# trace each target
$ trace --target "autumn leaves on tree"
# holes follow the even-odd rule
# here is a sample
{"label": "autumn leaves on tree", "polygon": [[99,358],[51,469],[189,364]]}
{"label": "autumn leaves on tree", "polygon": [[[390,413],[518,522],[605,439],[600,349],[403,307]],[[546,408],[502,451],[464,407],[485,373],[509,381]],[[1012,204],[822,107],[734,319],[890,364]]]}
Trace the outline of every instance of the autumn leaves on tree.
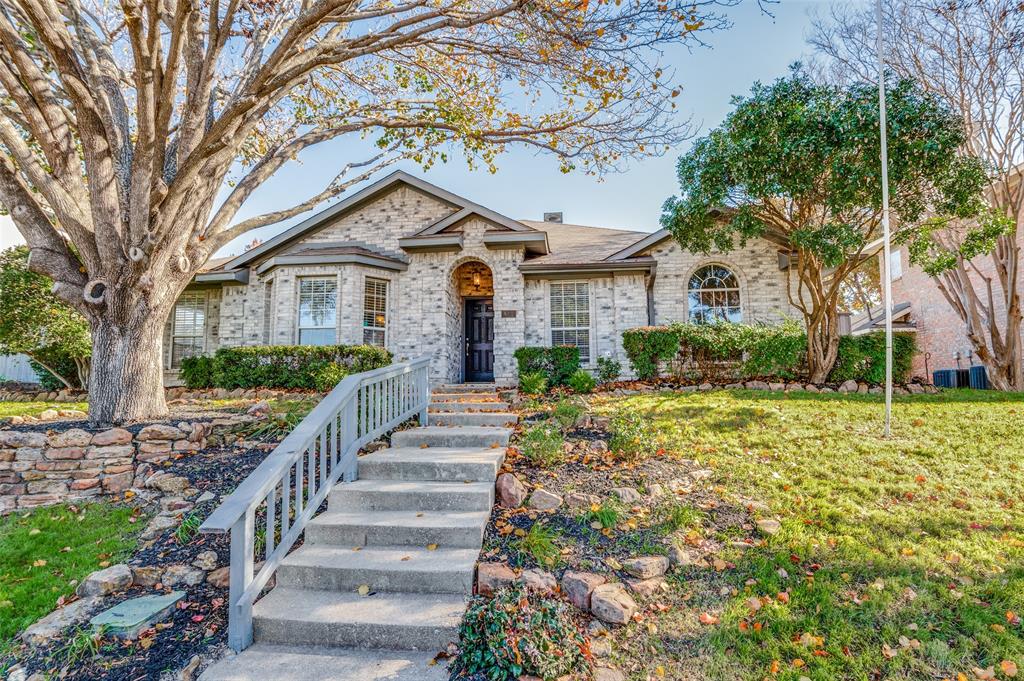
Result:
{"label": "autumn leaves on tree", "polygon": [[[715,2],[615,2],[600,0],[425,0],[213,1],[0,0],[0,83],[7,103],[0,111],[0,200],[31,249],[30,268],[54,279],[54,293],[86,317],[93,341],[90,399],[93,422],[116,422],[165,414],[159,349],[163,325],[178,295],[211,255],[241,234],[303,213],[400,159],[412,159],[426,168],[460,148],[470,164],[493,168],[498,154],[510,143],[531,146],[554,155],[564,169],[603,173],[631,157],[662,153],[688,131],[671,117],[679,91],[659,60],[662,48],[723,25]],[[376,151],[365,158],[346,159],[326,184],[304,201],[237,221],[239,210],[262,184],[306,149],[340,137],[367,135],[376,142]]]}

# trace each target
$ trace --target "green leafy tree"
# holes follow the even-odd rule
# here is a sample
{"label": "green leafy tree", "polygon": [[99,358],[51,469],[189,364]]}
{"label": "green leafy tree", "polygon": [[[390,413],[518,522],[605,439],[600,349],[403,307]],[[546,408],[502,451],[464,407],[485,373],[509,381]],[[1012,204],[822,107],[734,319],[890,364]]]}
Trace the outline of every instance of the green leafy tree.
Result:
{"label": "green leafy tree", "polygon": [[87,383],[91,342],[86,321],[78,312],[51,293],[52,282],[47,277],[30,271],[28,264],[28,247],[13,247],[0,252],[0,354],[24,354],[49,372],[68,388],[79,387]]}
{"label": "green leafy tree", "polygon": [[[808,367],[811,381],[824,382],[836,359],[839,345],[838,311],[845,279],[860,266],[869,245],[881,236],[881,171],[877,89],[875,84],[859,83],[845,87],[815,82],[797,65],[790,76],[768,85],[757,83],[748,97],[734,98],[734,108],[721,126],[702,139],[677,164],[681,195],[667,200],[661,222],[685,249],[707,253],[715,249],[726,253],[756,237],[772,241],[789,254],[789,301],[801,313],[808,332]],[[918,230],[926,217],[938,215],[968,218],[983,211],[982,190],[988,179],[979,160],[958,153],[966,139],[962,122],[940,100],[919,90],[910,80],[891,81],[888,93],[890,192],[894,233]]]}

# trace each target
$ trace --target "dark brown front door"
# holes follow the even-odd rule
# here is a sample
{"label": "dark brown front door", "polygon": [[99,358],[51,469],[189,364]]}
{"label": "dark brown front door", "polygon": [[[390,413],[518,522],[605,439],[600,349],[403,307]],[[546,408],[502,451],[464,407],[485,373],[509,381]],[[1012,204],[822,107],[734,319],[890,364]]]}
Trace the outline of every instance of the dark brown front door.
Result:
{"label": "dark brown front door", "polygon": [[492,299],[475,299],[466,301],[465,317],[466,321],[466,343],[465,378],[466,382],[489,381],[494,381],[493,365],[494,313]]}

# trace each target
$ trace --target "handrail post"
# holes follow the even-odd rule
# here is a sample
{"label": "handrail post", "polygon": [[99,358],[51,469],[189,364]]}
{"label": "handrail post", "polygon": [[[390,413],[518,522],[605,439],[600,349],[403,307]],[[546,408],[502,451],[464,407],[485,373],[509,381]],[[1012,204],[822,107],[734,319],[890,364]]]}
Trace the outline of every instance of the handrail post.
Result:
{"label": "handrail post", "polygon": [[255,514],[251,509],[241,515],[230,531],[229,605],[228,645],[236,652],[240,652],[249,646],[253,641],[252,603],[245,597],[245,593],[253,578],[254,559],[251,551],[254,544],[254,530]]}
{"label": "handrail post", "polygon": [[418,369],[419,374],[418,379],[419,389],[417,397],[420,401],[421,407],[419,414],[419,424],[424,427],[428,425],[428,414],[430,387],[429,386],[429,370],[426,368]]}

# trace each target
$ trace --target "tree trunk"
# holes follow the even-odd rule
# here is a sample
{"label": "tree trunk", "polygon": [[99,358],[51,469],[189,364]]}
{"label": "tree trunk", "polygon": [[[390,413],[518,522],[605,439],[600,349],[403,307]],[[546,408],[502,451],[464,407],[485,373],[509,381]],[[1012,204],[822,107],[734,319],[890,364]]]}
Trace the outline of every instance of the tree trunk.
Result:
{"label": "tree trunk", "polygon": [[124,320],[111,320],[112,315],[104,315],[92,327],[93,349],[89,374],[89,408],[90,422],[96,425],[120,424],[125,422],[164,417],[168,412],[164,396],[161,351],[164,315],[143,313],[130,316]]}
{"label": "tree trunk", "polygon": [[823,308],[814,314],[805,317],[808,345],[807,352],[808,378],[811,383],[820,384],[826,381],[838,357],[839,343],[840,339],[839,334],[838,314],[834,305]]}

